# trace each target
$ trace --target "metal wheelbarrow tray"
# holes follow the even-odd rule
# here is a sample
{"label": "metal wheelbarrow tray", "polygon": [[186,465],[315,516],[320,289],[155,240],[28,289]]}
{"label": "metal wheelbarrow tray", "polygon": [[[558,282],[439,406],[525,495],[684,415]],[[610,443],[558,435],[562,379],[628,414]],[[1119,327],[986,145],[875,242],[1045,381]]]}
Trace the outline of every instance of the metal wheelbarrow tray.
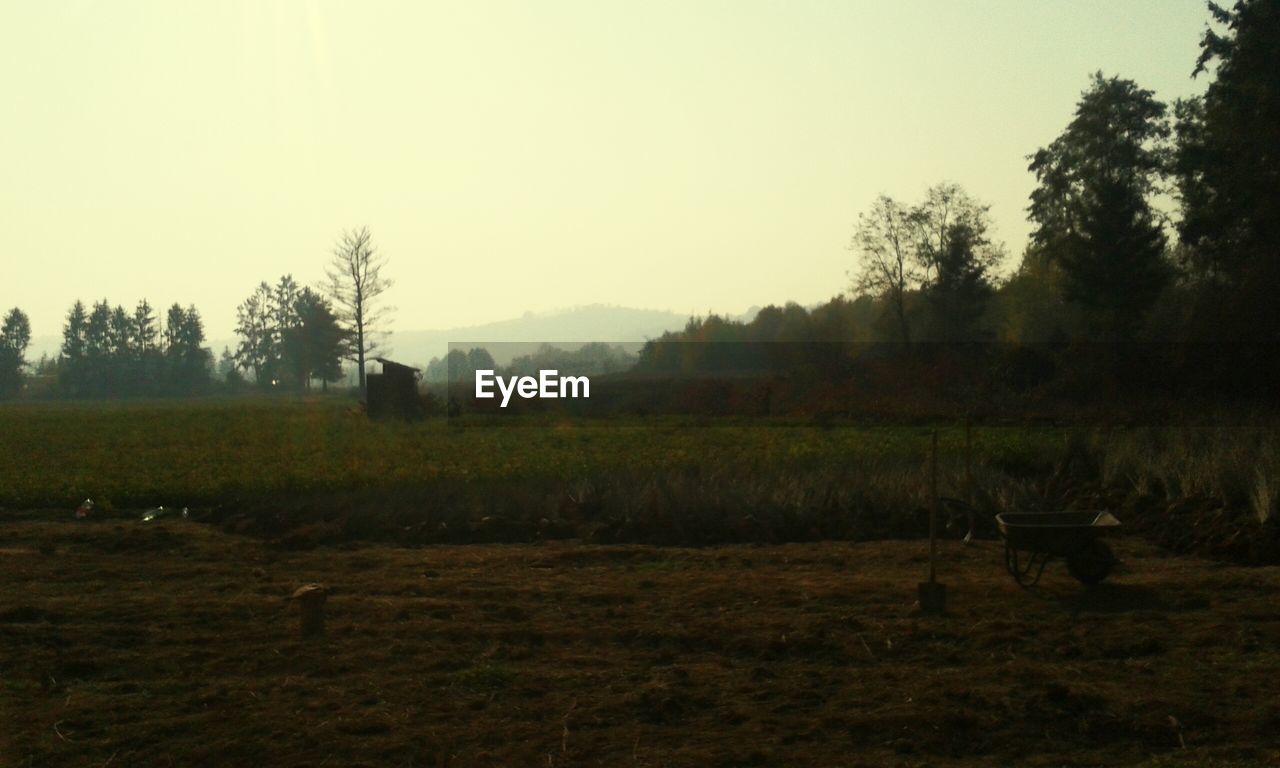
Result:
{"label": "metal wheelbarrow tray", "polygon": [[1097,584],[1107,577],[1116,561],[1109,547],[1100,538],[1120,527],[1120,522],[1107,511],[1089,511],[1037,512],[1007,512],[996,515],[997,528],[1005,544],[1005,563],[1008,571],[1021,586],[1032,586],[1038,582],[1048,562],[1056,557],[1065,560],[1069,571],[1075,578],[1087,585]]}

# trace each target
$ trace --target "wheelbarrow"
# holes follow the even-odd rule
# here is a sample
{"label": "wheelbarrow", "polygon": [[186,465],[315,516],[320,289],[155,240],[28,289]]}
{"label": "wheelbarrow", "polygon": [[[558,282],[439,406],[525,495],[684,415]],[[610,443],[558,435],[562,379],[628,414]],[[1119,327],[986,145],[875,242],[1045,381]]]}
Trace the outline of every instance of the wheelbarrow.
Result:
{"label": "wheelbarrow", "polygon": [[1064,511],[1059,512],[1004,512],[996,515],[997,528],[1005,545],[1004,551],[1006,569],[1020,586],[1029,587],[1037,584],[1047,564],[1056,557],[1065,560],[1069,573],[1085,585],[1095,585],[1108,576],[1117,560],[1101,537],[1110,533],[1120,526],[1119,521],[1107,511]]}

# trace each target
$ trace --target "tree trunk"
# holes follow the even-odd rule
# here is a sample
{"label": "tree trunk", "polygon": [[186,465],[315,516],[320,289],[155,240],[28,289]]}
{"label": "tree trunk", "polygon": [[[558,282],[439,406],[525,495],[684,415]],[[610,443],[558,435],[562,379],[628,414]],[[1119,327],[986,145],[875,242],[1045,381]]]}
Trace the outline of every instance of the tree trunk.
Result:
{"label": "tree trunk", "polygon": [[905,315],[905,296],[899,295],[895,302],[900,328],[903,344],[910,347],[910,342],[909,327]]}
{"label": "tree trunk", "polygon": [[363,297],[357,296],[354,318],[357,348],[358,368],[358,379],[361,399],[367,398],[365,362],[366,347],[364,341],[365,330],[364,319]]}

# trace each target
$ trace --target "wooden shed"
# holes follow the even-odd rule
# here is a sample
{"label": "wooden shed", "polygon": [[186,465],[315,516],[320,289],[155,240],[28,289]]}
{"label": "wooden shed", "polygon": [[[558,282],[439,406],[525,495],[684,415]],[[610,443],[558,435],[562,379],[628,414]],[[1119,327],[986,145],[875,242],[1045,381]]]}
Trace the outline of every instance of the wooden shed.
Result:
{"label": "wooden shed", "polygon": [[372,418],[391,418],[412,419],[421,415],[422,409],[417,387],[419,376],[419,369],[377,356],[374,360],[382,365],[381,373],[371,373],[366,376],[367,396],[367,413]]}

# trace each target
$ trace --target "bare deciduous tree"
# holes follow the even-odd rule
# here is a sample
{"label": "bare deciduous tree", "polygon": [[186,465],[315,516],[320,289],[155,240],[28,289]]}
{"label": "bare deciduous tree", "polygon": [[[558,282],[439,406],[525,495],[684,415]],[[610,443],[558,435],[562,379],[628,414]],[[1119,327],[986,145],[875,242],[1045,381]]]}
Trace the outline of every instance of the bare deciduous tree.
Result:
{"label": "bare deciduous tree", "polygon": [[952,240],[959,232],[974,248],[972,255],[976,265],[983,270],[994,270],[1005,257],[1002,245],[991,240],[989,234],[991,230],[990,207],[973,198],[960,185],[953,182],[942,182],[928,189],[924,201],[912,209],[911,219],[915,234],[918,262],[924,271],[923,282],[925,287],[931,286],[941,279],[942,262],[958,246]]}
{"label": "bare deciduous tree", "polygon": [[341,320],[350,334],[351,344],[347,358],[357,363],[361,395],[366,393],[366,359],[379,348],[375,337],[382,332],[390,307],[377,306],[379,297],[394,284],[391,280],[382,276],[381,271],[386,262],[373,245],[371,234],[366,226],[359,229],[344,232],[335,246],[330,266],[326,271],[329,281],[328,293]]}
{"label": "bare deciduous tree", "polygon": [[883,194],[875,203],[871,211],[860,215],[851,248],[860,258],[860,263],[853,276],[855,290],[861,293],[885,297],[894,309],[898,322],[902,341],[910,344],[910,334],[906,314],[906,293],[920,284],[925,277],[917,259],[916,228],[912,209]]}

